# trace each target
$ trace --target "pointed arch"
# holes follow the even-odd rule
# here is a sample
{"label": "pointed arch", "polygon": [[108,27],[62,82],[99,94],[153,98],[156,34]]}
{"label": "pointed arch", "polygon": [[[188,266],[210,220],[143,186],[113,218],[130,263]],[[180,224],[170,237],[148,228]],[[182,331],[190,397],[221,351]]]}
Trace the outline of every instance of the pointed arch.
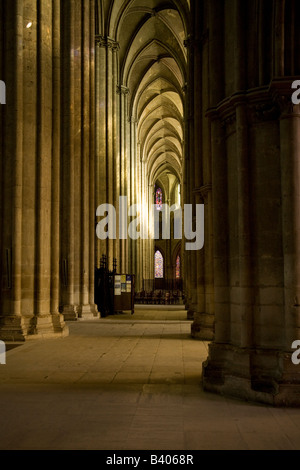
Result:
{"label": "pointed arch", "polygon": [[161,251],[157,249],[155,252],[154,259],[154,275],[155,279],[163,279],[164,277],[164,259],[163,255]]}

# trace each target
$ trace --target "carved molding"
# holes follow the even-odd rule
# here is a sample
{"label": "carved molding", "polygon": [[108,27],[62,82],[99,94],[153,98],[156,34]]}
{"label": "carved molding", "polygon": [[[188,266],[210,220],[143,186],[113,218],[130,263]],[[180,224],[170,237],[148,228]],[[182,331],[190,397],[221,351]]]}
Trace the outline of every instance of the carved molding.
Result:
{"label": "carved molding", "polygon": [[281,111],[278,101],[273,99],[268,87],[262,87],[244,92],[237,93],[224,100],[215,107],[208,110],[206,116],[211,120],[219,119],[222,126],[228,134],[235,129],[236,115],[236,110],[238,106],[244,106],[246,109],[249,125],[280,119]]}
{"label": "carved molding", "polygon": [[232,113],[222,117],[221,120],[221,125],[223,129],[227,130],[227,132],[230,132],[232,130],[232,126],[235,126],[236,120],[236,116],[235,112],[233,113]]}
{"label": "carved molding", "polygon": [[298,77],[285,77],[283,78],[273,79],[269,86],[261,87],[243,92],[239,92],[225,99],[214,107],[207,110],[206,115],[211,121],[215,120],[219,120],[226,133],[230,133],[234,128],[236,117],[236,110],[237,106],[246,106],[247,118],[250,125],[292,117],[300,117],[300,105],[293,104],[292,99],[292,92],[293,94],[292,83]]}
{"label": "carved molding", "polygon": [[209,36],[209,29],[207,29],[197,38],[196,39],[193,35],[189,35],[184,41],[184,46],[188,49],[192,49],[197,47],[202,46],[208,42]]}
{"label": "carved molding", "polygon": [[253,123],[265,122],[266,121],[277,120],[280,116],[280,110],[278,105],[271,101],[266,103],[250,104],[248,107],[248,120]]}
{"label": "carved molding", "polygon": [[193,191],[194,194],[196,194],[200,195],[202,199],[206,202],[207,202],[207,199],[208,195],[212,190],[212,185],[209,183],[198,188],[194,188]]}
{"label": "carved molding", "polygon": [[125,96],[129,94],[130,92],[129,88],[123,85],[118,85],[117,88],[117,94],[123,95]]}
{"label": "carved molding", "polygon": [[95,41],[97,46],[99,47],[103,47],[111,49],[114,51],[118,51],[120,47],[118,42],[117,42],[111,38],[98,35],[99,36],[95,36]]}

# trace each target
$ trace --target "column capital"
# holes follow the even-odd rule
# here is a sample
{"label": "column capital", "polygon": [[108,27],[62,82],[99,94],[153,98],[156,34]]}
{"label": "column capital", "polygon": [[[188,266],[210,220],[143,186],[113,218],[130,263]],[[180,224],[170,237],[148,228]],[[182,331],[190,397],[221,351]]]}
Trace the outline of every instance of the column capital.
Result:
{"label": "column capital", "polygon": [[258,88],[236,93],[228,97],[222,101],[213,108],[209,108],[206,112],[206,116],[212,121],[219,120],[223,128],[230,132],[235,129],[236,115],[237,109],[242,106],[244,107],[247,113],[247,118],[250,123],[258,123],[267,121],[276,120],[280,117],[280,108],[278,100],[277,98],[276,100],[268,87],[258,87]]}
{"label": "column capital", "polygon": [[128,122],[129,122],[133,124],[137,124],[138,120],[135,116],[131,116],[128,118]]}
{"label": "column capital", "polygon": [[206,30],[202,32],[203,33],[196,37],[192,34],[187,36],[187,37],[184,41],[184,46],[188,49],[192,49],[196,47],[203,46],[208,41],[209,37],[209,31],[207,28]]}
{"label": "column capital", "polygon": [[120,47],[118,42],[112,39],[112,38],[101,36],[103,35],[96,35],[95,38],[96,46],[100,47],[104,47],[110,49],[114,51],[118,51]]}
{"label": "column capital", "polygon": [[194,194],[196,195],[200,195],[200,197],[204,200],[202,201],[206,201],[209,193],[211,193],[212,189],[212,185],[209,183],[198,188],[194,188],[193,191]]}
{"label": "column capital", "polygon": [[128,95],[130,92],[129,88],[123,85],[117,85],[117,94],[124,95]]}

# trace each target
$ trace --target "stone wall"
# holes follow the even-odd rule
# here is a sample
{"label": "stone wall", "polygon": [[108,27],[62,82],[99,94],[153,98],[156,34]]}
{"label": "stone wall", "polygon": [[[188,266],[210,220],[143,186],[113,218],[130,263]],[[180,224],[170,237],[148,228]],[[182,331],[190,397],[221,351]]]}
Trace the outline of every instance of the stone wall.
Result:
{"label": "stone wall", "polygon": [[1,263],[0,337],[5,340],[22,340],[26,338],[65,333],[66,329],[62,312],[67,311],[70,318],[74,318],[86,311],[94,315],[93,294],[94,253],[93,248],[94,214],[93,188],[94,130],[93,72],[94,6],[93,1],[16,0],[11,3],[1,2],[1,74],[7,86],[7,104],[1,108]]}
{"label": "stone wall", "polygon": [[208,37],[207,42],[197,41],[195,45],[204,55],[204,49],[208,47],[209,79],[209,104],[204,118],[210,122],[210,138],[202,143],[211,151],[201,153],[204,160],[211,159],[211,180],[203,173],[203,184],[212,184],[212,204],[208,209],[213,215],[213,243],[205,249],[213,251],[214,307],[214,340],[210,345],[209,356],[203,368],[204,389],[274,404],[299,404],[300,370],[291,360],[291,344],[299,335],[298,307],[299,285],[299,224],[296,214],[299,209],[299,150],[300,120],[299,107],[291,103],[291,85],[300,70],[294,47],[299,41],[296,25],[298,6],[292,2],[258,2],[255,9],[254,2],[234,1],[230,2],[202,2],[201,21]]}

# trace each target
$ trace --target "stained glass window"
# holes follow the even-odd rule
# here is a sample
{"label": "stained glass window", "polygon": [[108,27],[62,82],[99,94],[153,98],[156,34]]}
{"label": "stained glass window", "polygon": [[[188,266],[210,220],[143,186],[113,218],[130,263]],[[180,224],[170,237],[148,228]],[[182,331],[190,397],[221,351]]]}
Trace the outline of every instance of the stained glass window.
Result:
{"label": "stained glass window", "polygon": [[157,188],[156,192],[155,193],[155,197],[156,209],[158,210],[162,210],[163,198],[163,193],[161,188]]}
{"label": "stained glass window", "polygon": [[180,268],[181,267],[180,264],[180,255],[178,255],[176,259],[176,266],[175,271],[176,279],[179,279],[181,275]]}
{"label": "stained glass window", "polygon": [[160,251],[158,249],[155,253],[155,264],[155,278],[163,278],[164,276],[164,262],[163,257]]}

